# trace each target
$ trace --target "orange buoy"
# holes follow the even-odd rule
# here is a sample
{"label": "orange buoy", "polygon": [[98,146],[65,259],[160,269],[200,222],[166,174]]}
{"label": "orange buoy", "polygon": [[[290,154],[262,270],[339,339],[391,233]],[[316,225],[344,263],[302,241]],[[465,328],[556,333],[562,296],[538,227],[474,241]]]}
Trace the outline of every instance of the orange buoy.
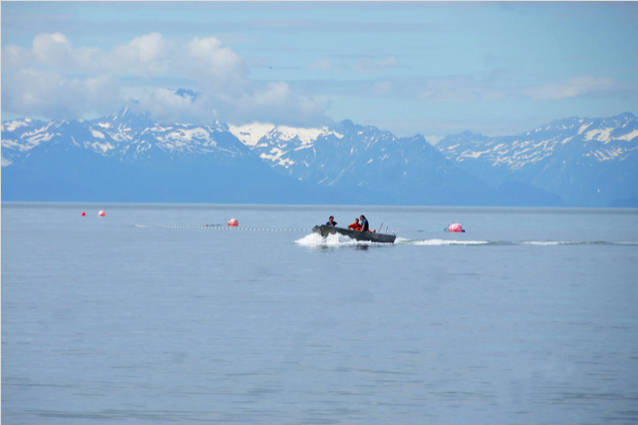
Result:
{"label": "orange buoy", "polygon": [[236,218],[232,218],[228,220],[228,226],[234,227],[238,226],[238,220]]}
{"label": "orange buoy", "polygon": [[105,217],[106,213],[105,215],[105,211],[101,210],[98,212],[98,216],[103,217]]}

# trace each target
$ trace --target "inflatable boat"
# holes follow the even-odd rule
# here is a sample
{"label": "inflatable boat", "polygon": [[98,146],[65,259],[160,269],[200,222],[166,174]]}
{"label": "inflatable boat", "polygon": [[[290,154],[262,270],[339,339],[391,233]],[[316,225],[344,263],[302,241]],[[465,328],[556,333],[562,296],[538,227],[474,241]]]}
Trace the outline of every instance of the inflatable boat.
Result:
{"label": "inflatable boat", "polygon": [[338,233],[349,237],[358,241],[366,241],[384,243],[394,243],[396,236],[395,234],[386,234],[374,232],[364,232],[352,230],[344,228],[336,227],[325,225],[315,225],[312,231],[319,234],[323,237],[327,237],[330,234]]}

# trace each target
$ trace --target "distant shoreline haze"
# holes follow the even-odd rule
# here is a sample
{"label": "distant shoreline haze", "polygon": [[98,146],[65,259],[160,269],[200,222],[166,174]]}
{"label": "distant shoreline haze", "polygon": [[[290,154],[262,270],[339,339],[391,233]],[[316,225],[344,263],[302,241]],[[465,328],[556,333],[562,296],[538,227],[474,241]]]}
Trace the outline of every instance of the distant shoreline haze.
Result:
{"label": "distant shoreline haze", "polygon": [[303,128],[260,123],[237,126],[219,122],[204,124],[160,123],[125,107],[119,113],[86,121],[44,121],[26,118],[2,122],[2,201],[149,202],[327,204],[479,206],[542,206],[637,207],[638,200],[638,117],[629,112],[609,117],[559,119],[543,126],[510,136],[491,137],[467,131],[442,138],[433,146],[422,136],[398,137],[388,131],[346,120],[333,125]]}

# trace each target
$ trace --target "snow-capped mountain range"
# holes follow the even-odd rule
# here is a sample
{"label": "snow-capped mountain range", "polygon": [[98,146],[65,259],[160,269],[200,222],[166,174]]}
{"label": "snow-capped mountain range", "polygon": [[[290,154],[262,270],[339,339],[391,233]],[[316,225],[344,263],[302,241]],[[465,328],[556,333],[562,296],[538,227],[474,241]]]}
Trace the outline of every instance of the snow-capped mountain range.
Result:
{"label": "snow-capped mountain range", "polygon": [[638,138],[638,128],[635,115],[627,113],[613,117],[597,119],[572,118],[553,122],[542,128],[538,128],[519,135],[495,138],[489,138],[469,133],[447,137],[438,145],[447,157],[460,162],[468,160],[482,160],[493,166],[503,166],[513,170],[518,170],[543,160],[562,150],[566,144],[578,147],[584,158],[590,157],[594,160],[600,162],[623,158],[630,152],[638,148],[638,144],[632,142]]}
{"label": "snow-capped mountain range", "polygon": [[500,185],[521,182],[559,196],[564,205],[638,205],[638,118],[630,112],[606,118],[571,118],[555,121],[545,126],[516,135],[503,137],[487,137],[466,132],[458,135],[449,136],[439,142],[437,146],[444,155],[474,175],[480,176],[494,185]]}
{"label": "snow-capped mountain range", "polygon": [[224,153],[232,156],[240,154],[246,150],[235,139],[225,140],[223,144],[218,145],[217,140],[227,138],[228,128],[218,122],[212,125],[196,126],[181,124],[162,125],[152,122],[148,116],[130,113],[126,106],[120,113],[92,121],[77,121],[45,122],[29,119],[9,121],[2,124],[3,167],[9,165],[15,159],[46,142],[58,143],[64,140],[79,148],[86,149],[107,157],[130,158],[136,159],[149,158],[154,150],[158,151],[178,153]]}
{"label": "snow-capped mountain range", "polygon": [[422,135],[401,138],[372,126],[362,126],[347,120],[330,126],[303,128],[260,123],[237,126],[218,122],[203,125],[180,123],[157,123],[151,117],[124,109],[117,114],[88,121],[41,121],[28,118],[2,122],[2,199],[7,200],[64,200],[337,203],[479,205],[574,205],[597,206],[638,204],[638,118],[630,113],[604,118],[567,118],[514,136],[492,137],[466,132],[446,137],[433,147]]}

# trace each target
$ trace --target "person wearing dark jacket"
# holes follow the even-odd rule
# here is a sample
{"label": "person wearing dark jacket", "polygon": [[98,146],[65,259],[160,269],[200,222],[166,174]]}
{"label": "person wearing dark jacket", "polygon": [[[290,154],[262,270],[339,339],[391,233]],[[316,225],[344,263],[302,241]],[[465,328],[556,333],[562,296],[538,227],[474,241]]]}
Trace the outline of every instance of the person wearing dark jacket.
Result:
{"label": "person wearing dark jacket", "polygon": [[364,215],[363,214],[360,216],[361,230],[363,232],[369,232],[369,225],[368,221]]}
{"label": "person wearing dark jacket", "polygon": [[330,216],[329,219],[329,220],[326,224],[327,226],[334,227],[338,224],[337,223],[334,219],[334,216]]}

